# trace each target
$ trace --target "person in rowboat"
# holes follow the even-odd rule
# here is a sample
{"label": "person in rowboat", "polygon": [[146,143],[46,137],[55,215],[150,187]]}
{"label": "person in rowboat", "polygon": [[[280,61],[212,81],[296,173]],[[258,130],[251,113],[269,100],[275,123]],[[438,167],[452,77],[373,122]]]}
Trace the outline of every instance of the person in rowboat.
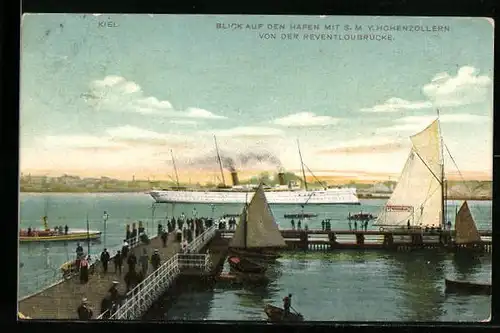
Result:
{"label": "person in rowboat", "polygon": [[291,302],[292,294],[289,294],[289,295],[283,298],[283,308],[284,306],[283,318],[285,318],[290,315]]}

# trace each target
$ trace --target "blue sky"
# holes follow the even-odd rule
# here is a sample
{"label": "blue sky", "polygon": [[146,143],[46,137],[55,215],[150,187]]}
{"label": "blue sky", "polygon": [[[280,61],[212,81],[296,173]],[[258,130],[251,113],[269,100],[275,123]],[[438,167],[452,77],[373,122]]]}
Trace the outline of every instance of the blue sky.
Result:
{"label": "blue sky", "polygon": [[[171,171],[170,152],[172,148],[181,170],[216,169],[216,164],[203,162],[213,157],[213,134],[217,137],[222,154],[233,159],[238,169],[274,169],[277,159],[288,171],[300,168],[295,139],[300,139],[304,161],[313,171],[349,173],[399,173],[408,155],[409,136],[425,128],[436,115],[436,108],[440,107],[444,139],[462,172],[479,172],[491,174],[492,132],[493,24],[486,19],[448,18],[337,17],[137,15],[37,15],[24,15],[22,24],[21,93],[21,171],[35,173],[62,173],[103,175],[130,178],[132,174],[162,178]],[[449,26],[449,32],[391,32],[393,41],[285,40],[267,40],[259,38],[259,32],[267,32],[268,23],[285,24],[289,33],[289,24],[358,24],[368,33],[368,25],[402,25]],[[217,23],[265,24],[261,30],[224,30],[215,28]],[[241,156],[250,152],[273,157],[263,161],[243,162]],[[112,21],[116,27],[99,27],[99,21]],[[329,32],[296,30],[300,34]]]}

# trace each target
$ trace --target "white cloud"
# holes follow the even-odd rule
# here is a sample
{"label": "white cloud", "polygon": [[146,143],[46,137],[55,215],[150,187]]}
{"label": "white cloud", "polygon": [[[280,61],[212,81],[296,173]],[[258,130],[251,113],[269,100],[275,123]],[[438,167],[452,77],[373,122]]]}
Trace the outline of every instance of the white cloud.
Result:
{"label": "white cloud", "polygon": [[193,120],[170,120],[170,123],[180,125],[194,125],[198,124],[198,122]]}
{"label": "white cloud", "polygon": [[96,80],[90,83],[90,92],[81,95],[87,102],[99,110],[105,110],[121,112],[133,112],[150,115],[155,114],[173,118],[189,118],[212,119],[222,119],[227,117],[213,114],[212,112],[199,108],[189,108],[184,111],[175,110],[170,102],[165,100],[160,100],[153,96],[146,96],[139,84],[127,80],[123,77],[114,75],[110,75],[101,80]]}
{"label": "white cloud", "polygon": [[280,118],[273,120],[272,123],[283,126],[292,127],[309,127],[324,126],[338,123],[339,119],[333,117],[327,116],[319,116],[314,113],[310,112],[302,112],[290,115]]}
{"label": "white cloud", "polygon": [[382,104],[379,104],[372,107],[362,108],[361,111],[366,112],[396,112],[404,110],[415,110],[431,108],[432,106],[431,102],[427,101],[409,101],[395,97],[390,98]]}
{"label": "white cloud", "polygon": [[216,131],[214,134],[218,136],[238,138],[242,138],[249,137],[247,138],[269,137],[279,136],[283,135],[283,131],[279,129],[267,127],[246,127],[237,127],[230,129]]}
{"label": "white cloud", "polygon": [[[416,132],[422,130],[438,117],[436,115],[424,115],[420,116],[408,116],[400,118],[394,120],[394,125],[388,127],[378,128],[377,132],[381,133],[394,132]],[[468,114],[445,114],[440,116],[440,123],[453,123],[457,124],[474,123],[482,123],[487,122],[491,120],[491,118],[484,116]]]}
{"label": "white cloud", "polygon": [[66,136],[47,136],[39,140],[39,142],[43,148],[63,148],[92,149],[113,148],[117,148],[117,149],[126,147],[125,145],[111,141],[109,137],[103,137],[83,135],[70,135]]}
{"label": "white cloud", "polygon": [[479,71],[475,68],[470,66],[463,66],[458,71],[456,76],[451,76],[447,73],[439,73],[432,79],[430,83],[425,85],[422,90],[429,100],[437,107],[448,107],[473,104],[489,101],[492,98],[490,88],[492,81],[487,75],[479,75]]}
{"label": "white cloud", "polygon": [[188,108],[186,111],[186,117],[194,118],[207,119],[222,119],[227,117],[216,115],[206,110],[198,108]]}

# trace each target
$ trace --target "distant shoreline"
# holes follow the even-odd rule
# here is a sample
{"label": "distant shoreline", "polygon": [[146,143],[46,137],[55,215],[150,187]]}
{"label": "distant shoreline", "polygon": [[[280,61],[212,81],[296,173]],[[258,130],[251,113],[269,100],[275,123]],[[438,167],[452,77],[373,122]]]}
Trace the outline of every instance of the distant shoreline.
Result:
{"label": "distant shoreline", "polygon": [[[105,193],[111,194],[116,193],[145,193],[150,190],[144,189],[124,189],[120,190],[114,189],[104,190],[100,190],[90,191],[42,191],[44,190],[36,191],[20,191],[20,193],[31,194],[43,194],[54,193],[61,194],[65,193],[70,194],[82,194]],[[491,201],[493,197],[489,196],[472,196],[468,197],[464,196],[449,196],[446,200],[462,200],[485,201]],[[358,199],[388,199],[390,195],[389,193],[387,196],[376,195],[358,194]]]}

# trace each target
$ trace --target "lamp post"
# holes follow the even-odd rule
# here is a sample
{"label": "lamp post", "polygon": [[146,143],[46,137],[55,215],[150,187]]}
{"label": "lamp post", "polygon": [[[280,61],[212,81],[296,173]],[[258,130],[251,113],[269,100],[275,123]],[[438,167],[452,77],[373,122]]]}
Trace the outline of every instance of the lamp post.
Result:
{"label": "lamp post", "polygon": [[153,201],[151,208],[151,224],[152,228],[151,232],[151,237],[153,237],[152,235],[154,235],[154,222],[155,212],[156,206],[154,202]]}
{"label": "lamp post", "polygon": [[106,235],[107,225],[107,221],[109,217],[109,216],[105,210],[103,215],[104,229],[104,241],[103,243],[105,249],[106,247]]}

